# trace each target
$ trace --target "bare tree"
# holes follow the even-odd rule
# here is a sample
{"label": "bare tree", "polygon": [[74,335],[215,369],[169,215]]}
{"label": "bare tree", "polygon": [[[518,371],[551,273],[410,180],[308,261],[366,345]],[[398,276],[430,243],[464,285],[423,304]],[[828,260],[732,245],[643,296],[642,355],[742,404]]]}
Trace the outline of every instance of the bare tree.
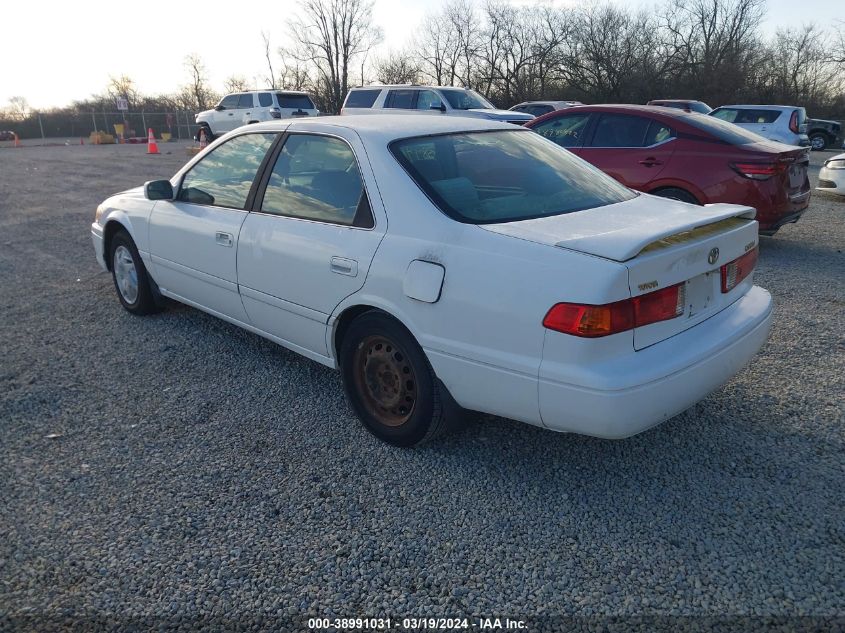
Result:
{"label": "bare tree", "polygon": [[206,69],[199,56],[195,53],[188,55],[185,59],[185,65],[189,72],[190,83],[182,89],[182,102],[188,101],[192,107],[201,110],[207,109],[210,104],[214,99],[214,95],[207,85],[207,80]]}
{"label": "bare tree", "polygon": [[27,99],[21,96],[14,96],[9,99],[8,113],[11,119],[18,121],[24,121],[30,116],[31,110]]}
{"label": "bare tree", "polygon": [[339,112],[350,82],[350,72],[356,60],[381,40],[381,30],[372,24],[373,0],[300,0],[300,14],[291,24],[291,35],[296,46],[286,51],[287,55],[302,63],[313,65],[317,76],[315,86],[326,108],[332,112]]}
{"label": "bare tree", "polygon": [[126,99],[130,110],[134,110],[138,106],[139,94],[132,79],[126,75],[121,75],[118,77],[111,77],[107,89],[108,98],[114,103],[115,99],[120,98]]}
{"label": "bare tree", "polygon": [[276,75],[274,71],[271,54],[270,34],[263,31],[261,33],[264,45],[264,52],[269,74],[267,79],[269,80],[269,87],[275,90],[280,87],[277,83]]}
{"label": "bare tree", "polygon": [[386,57],[376,60],[375,67],[376,78],[380,82],[386,84],[408,84],[419,83],[420,79],[420,69],[418,61],[412,54],[407,51],[400,52],[391,52]]}
{"label": "bare tree", "polygon": [[233,75],[224,80],[224,89],[226,93],[241,92],[251,89],[248,80],[244,77],[240,75]]}

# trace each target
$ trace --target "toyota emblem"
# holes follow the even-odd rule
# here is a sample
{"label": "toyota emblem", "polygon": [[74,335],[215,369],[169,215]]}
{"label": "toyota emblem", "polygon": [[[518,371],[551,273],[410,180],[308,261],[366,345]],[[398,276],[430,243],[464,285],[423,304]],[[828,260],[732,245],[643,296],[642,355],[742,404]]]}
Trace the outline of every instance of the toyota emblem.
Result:
{"label": "toyota emblem", "polygon": [[708,255],[708,263],[712,265],[716,263],[719,257],[720,252],[718,248],[712,248]]}

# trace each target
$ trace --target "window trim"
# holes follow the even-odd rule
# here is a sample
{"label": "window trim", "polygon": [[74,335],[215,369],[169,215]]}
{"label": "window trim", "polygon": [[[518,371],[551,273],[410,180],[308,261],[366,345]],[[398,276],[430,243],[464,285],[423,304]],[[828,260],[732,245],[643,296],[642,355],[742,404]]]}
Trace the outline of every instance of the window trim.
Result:
{"label": "window trim", "polygon": [[[289,132],[285,131],[280,136],[275,147],[268,151],[266,164],[262,164],[261,174],[249,212],[264,216],[315,223],[320,225],[340,227],[365,231],[374,231],[379,225],[377,215],[373,210],[372,199],[369,194],[361,166],[361,161],[349,141],[341,136],[336,134],[320,132],[302,131]],[[361,181],[363,195],[366,197],[372,223],[371,227],[358,226],[292,215],[262,211],[261,207],[273,169],[282,150],[289,137],[303,135],[324,137],[337,139],[348,146],[354,157]]]}
{"label": "window trim", "polygon": [[[211,208],[248,213],[254,203],[255,197],[260,179],[264,172],[270,155],[275,151],[275,146],[279,141],[282,134],[278,132],[266,131],[254,131],[250,130],[233,136],[214,148],[199,160],[193,164],[183,173],[179,177],[178,182],[172,202],[201,206]],[[270,134],[275,136],[270,145],[256,172],[243,208],[205,204],[179,199],[183,188],[185,178],[210,155],[220,147],[238,138],[249,135],[265,135]]]}

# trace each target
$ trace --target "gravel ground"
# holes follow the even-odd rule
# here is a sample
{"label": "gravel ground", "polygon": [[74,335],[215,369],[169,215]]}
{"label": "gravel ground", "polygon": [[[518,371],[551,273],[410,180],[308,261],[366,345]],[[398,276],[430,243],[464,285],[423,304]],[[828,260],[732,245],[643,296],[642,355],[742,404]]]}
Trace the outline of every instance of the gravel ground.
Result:
{"label": "gravel ground", "polygon": [[[776,315],[770,340],[750,367],[694,408],[642,436],[617,442],[557,434],[499,418],[481,417],[459,433],[420,450],[402,450],[383,445],[363,430],[344,401],[338,374],[199,311],[178,306],[150,318],[133,317],[120,308],[109,276],[98,272],[88,233],[96,204],[113,191],[172,174],[186,159],[183,144],[160,144],[164,156],[147,156],[142,145],[0,149],[0,346],[0,628],[44,629],[47,621],[99,628],[104,619],[147,626],[308,629],[303,616],[529,616],[533,629],[607,625],[599,616],[648,616],[652,619],[621,619],[622,630],[662,623],[704,629],[706,620],[675,616],[751,616],[836,618],[845,627],[845,436],[842,394],[845,390],[845,200],[816,193],[805,219],[762,241],[757,281],[776,297]],[[813,180],[830,152],[813,155]],[[787,620],[785,631],[818,620]]]}

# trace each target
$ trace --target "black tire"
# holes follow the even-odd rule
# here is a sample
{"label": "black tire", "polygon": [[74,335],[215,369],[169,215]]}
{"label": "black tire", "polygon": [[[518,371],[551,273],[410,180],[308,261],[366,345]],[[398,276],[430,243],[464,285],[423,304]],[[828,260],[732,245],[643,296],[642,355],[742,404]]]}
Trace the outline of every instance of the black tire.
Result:
{"label": "black tire", "polygon": [[820,133],[813,133],[809,138],[812,150],[817,151],[822,151],[826,149],[829,143],[829,140],[826,134]]}
{"label": "black tire", "polygon": [[354,411],[368,430],[381,440],[400,447],[418,446],[442,435],[460,416],[460,410],[435,375],[424,353],[407,329],[391,317],[380,311],[370,311],[359,316],[350,324],[341,343],[340,362],[345,393]]}
{"label": "black tire", "polygon": [[[109,261],[116,292],[121,303],[126,310],[135,315],[146,315],[154,313],[160,310],[154,299],[149,277],[142,260],[133,241],[126,231],[121,229],[116,232],[110,240]],[[132,278],[132,269],[134,269],[135,285],[134,294],[124,283],[127,277]]]}
{"label": "black tire", "polygon": [[672,187],[661,189],[652,192],[652,194],[658,196],[685,202],[691,204],[700,205],[699,201],[691,194],[683,189]]}
{"label": "black tire", "polygon": [[207,124],[201,124],[196,136],[196,139],[199,143],[200,139],[200,131],[205,130],[206,142],[210,143],[216,138]]}

